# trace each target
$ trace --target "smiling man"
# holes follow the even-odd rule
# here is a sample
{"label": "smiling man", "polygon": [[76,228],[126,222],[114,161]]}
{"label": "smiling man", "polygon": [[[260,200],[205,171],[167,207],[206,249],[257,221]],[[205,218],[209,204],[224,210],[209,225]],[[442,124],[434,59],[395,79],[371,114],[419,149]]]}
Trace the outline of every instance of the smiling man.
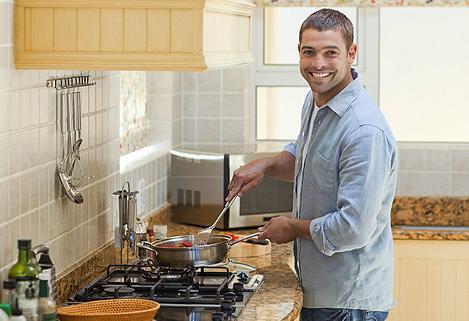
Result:
{"label": "smiling man", "polygon": [[237,194],[241,196],[259,183],[265,175],[294,182],[293,218],[281,217],[273,218],[264,226],[259,228],[261,240],[267,238],[276,243],[295,241],[294,245],[297,273],[303,288],[304,298],[300,321],[384,321],[393,303],[392,287],[393,281],[393,249],[390,213],[397,180],[397,150],[395,140],[381,112],[360,84],[357,72],[351,68],[358,48],[353,41],[353,26],[346,16],[335,10],[323,9],[313,13],[302,23],[298,46],[301,73],[311,88],[305,99],[302,114],[301,130],[296,141],[286,146],[286,150],[271,158],[255,160],[236,170],[229,186],[228,201]]}

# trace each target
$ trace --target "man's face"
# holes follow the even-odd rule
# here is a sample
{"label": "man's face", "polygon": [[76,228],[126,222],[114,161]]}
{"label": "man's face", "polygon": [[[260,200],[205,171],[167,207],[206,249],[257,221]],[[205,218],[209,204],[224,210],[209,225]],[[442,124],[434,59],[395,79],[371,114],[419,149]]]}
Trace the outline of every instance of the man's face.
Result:
{"label": "man's face", "polygon": [[356,46],[354,43],[348,51],[342,35],[339,31],[330,30],[320,31],[313,29],[307,29],[303,31],[301,43],[298,46],[300,61],[300,69],[301,73],[313,91],[316,102],[319,106],[326,103],[344,88],[352,79],[350,69],[356,54]]}

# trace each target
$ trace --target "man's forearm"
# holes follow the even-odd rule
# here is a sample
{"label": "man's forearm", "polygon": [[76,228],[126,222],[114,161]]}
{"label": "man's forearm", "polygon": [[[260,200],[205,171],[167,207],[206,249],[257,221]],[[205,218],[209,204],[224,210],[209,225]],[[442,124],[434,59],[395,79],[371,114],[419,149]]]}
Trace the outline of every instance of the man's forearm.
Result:
{"label": "man's forearm", "polygon": [[310,227],[311,220],[292,219],[291,222],[296,235],[298,237],[305,239],[312,240],[311,236],[309,227]]}
{"label": "man's forearm", "polygon": [[295,159],[288,151],[284,151],[270,158],[266,159],[266,168],[265,175],[273,177],[282,180],[286,181],[290,181],[290,182],[294,180],[295,163]]}

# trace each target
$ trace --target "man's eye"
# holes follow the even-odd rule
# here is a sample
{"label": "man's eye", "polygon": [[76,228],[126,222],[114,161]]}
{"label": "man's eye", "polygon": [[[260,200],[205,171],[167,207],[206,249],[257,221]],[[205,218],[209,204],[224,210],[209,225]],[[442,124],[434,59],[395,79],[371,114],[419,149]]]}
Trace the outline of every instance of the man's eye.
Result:
{"label": "man's eye", "polygon": [[303,51],[303,54],[306,55],[311,55],[312,53],[312,51],[310,50],[307,50]]}
{"label": "man's eye", "polygon": [[329,51],[326,53],[330,56],[336,55],[338,53],[335,51]]}

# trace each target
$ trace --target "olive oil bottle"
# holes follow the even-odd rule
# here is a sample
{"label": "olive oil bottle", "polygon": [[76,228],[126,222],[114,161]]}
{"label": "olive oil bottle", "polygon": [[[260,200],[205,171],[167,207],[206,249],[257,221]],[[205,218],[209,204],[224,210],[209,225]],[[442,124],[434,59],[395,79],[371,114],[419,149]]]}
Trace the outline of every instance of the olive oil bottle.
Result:
{"label": "olive oil bottle", "polygon": [[28,321],[37,321],[38,315],[37,316],[38,302],[38,287],[39,283],[38,278],[39,271],[37,266],[31,260],[31,240],[18,240],[18,259],[17,263],[13,265],[8,274],[8,278],[16,280],[17,284],[17,295],[19,308],[23,310],[24,315]]}

